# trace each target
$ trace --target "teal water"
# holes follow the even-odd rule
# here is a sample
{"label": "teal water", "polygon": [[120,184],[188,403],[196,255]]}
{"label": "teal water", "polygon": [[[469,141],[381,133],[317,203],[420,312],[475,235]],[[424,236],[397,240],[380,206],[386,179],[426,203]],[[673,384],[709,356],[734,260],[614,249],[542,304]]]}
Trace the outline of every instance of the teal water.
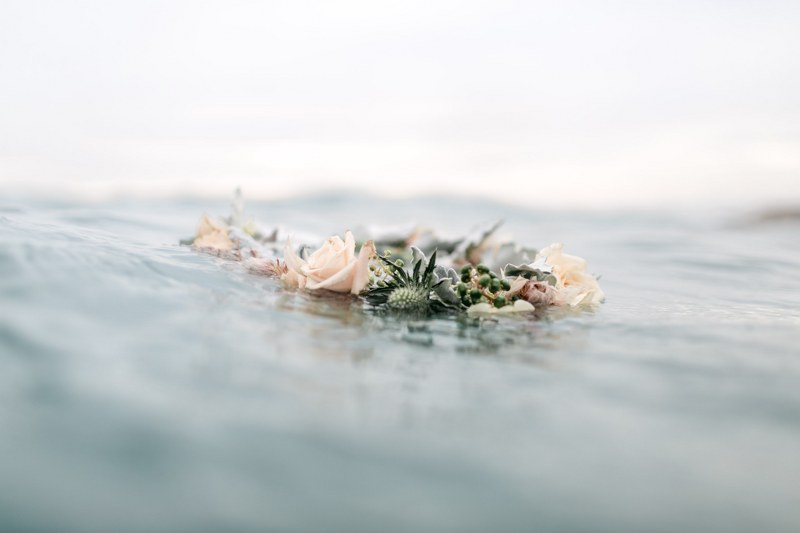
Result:
{"label": "teal water", "polygon": [[561,240],[601,276],[608,301],[595,312],[531,319],[476,322],[448,318],[408,323],[376,316],[351,299],[283,291],[276,281],[248,274],[239,266],[176,244],[192,232],[201,212],[227,214],[227,202],[184,201],[96,204],[0,202],[0,531],[611,531],[798,531],[800,523],[800,223],[740,225],[731,213],[594,213],[540,212],[469,200],[382,201],[335,196],[248,205],[249,213],[264,225],[324,235],[365,224],[423,223],[456,234],[483,220],[506,219],[503,232],[523,244],[540,247]]}

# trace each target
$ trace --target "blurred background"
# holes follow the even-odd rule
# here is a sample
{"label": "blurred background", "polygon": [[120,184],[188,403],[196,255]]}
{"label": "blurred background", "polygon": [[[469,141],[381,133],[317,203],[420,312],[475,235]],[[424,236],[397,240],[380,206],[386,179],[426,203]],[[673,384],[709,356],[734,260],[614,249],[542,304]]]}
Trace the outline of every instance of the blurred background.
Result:
{"label": "blurred background", "polygon": [[0,185],[5,196],[55,196],[86,200],[227,195],[240,184],[249,198],[270,199],[336,190],[353,190],[392,197],[425,194],[478,195],[529,206],[568,208],[733,207],[798,203],[800,191],[800,3],[790,1],[578,2],[370,1],[339,2],[173,1],[5,1],[0,6],[0,98],[4,103],[0,129]]}

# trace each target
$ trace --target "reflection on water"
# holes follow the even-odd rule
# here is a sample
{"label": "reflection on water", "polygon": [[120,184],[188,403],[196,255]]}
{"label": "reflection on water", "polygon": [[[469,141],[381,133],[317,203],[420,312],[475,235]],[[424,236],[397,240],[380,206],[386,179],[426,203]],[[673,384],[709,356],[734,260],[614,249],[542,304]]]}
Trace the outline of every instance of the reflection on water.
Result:
{"label": "reflection on water", "polygon": [[323,221],[302,214],[325,211],[325,197],[253,206],[259,221],[323,234],[340,232],[356,219],[391,224],[397,212],[446,230],[504,216],[507,232],[531,247],[562,239],[600,274],[609,301],[593,313],[549,312],[519,319],[448,316],[432,320],[409,320],[383,314],[348,296],[285,291],[275,281],[247,273],[240,265],[198,254],[175,243],[193,228],[199,213],[227,208],[190,202],[89,207],[66,205],[0,206],[0,531],[321,531],[794,531],[800,524],[796,472],[800,471],[800,365],[795,352],[800,339],[798,231],[790,224],[740,228],[726,227],[724,217],[675,215],[534,213],[498,205],[434,201],[372,203],[359,199],[341,200]]}

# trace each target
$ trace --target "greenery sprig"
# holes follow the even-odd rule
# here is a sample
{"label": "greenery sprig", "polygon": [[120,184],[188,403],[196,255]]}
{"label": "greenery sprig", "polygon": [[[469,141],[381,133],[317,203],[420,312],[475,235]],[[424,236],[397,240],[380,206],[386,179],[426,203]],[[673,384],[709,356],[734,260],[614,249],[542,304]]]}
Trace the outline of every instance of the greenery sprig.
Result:
{"label": "greenery sprig", "polygon": [[387,252],[378,257],[379,264],[373,269],[374,274],[380,277],[377,286],[367,291],[365,296],[370,305],[383,306],[391,310],[416,315],[426,315],[449,311],[461,310],[462,306],[450,286],[451,279],[447,277],[439,278],[436,274],[436,250],[428,260],[423,255],[415,261],[411,270],[405,270],[403,260],[392,260]]}

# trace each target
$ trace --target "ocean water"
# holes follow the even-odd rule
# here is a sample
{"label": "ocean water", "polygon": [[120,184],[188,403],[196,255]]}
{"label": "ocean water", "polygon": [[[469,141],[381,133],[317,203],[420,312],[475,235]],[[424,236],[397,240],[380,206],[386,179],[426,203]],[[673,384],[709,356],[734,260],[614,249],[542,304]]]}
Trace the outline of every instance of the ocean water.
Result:
{"label": "ocean water", "polygon": [[323,236],[366,224],[421,223],[455,235],[480,222],[504,218],[503,233],[535,248],[564,240],[567,252],[586,257],[607,295],[607,302],[593,312],[477,322],[449,317],[421,322],[386,320],[350,299],[282,290],[276,281],[247,273],[240,266],[177,244],[192,235],[200,213],[227,214],[227,201],[181,200],[95,204],[0,201],[0,531],[177,531],[631,531],[800,531],[800,222],[747,223],[747,212],[550,212],[456,199],[379,200],[341,195],[249,204],[247,212],[264,225]]}

